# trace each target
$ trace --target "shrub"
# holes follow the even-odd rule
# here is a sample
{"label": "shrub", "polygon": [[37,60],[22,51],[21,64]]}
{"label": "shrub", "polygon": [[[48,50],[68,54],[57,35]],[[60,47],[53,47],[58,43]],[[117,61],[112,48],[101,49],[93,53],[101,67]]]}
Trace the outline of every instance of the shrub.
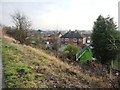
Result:
{"label": "shrub", "polygon": [[63,53],[63,55],[69,59],[75,60],[76,54],[80,51],[80,47],[77,47],[79,46],[69,44],[64,50]]}

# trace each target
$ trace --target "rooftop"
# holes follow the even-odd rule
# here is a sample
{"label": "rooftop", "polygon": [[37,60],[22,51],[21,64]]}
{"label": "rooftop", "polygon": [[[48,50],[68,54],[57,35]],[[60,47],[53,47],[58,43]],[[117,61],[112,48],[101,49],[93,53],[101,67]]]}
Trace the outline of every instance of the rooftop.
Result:
{"label": "rooftop", "polygon": [[76,30],[74,31],[69,30],[68,32],[61,36],[61,38],[81,38],[86,37],[82,34],[80,34],[82,33]]}

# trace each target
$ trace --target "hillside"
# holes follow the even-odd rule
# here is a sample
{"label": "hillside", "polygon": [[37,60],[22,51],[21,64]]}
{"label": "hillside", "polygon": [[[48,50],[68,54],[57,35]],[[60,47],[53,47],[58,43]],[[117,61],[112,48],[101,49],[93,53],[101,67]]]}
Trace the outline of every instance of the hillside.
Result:
{"label": "hillside", "polygon": [[80,68],[80,67],[69,64],[67,62],[63,62],[63,61],[57,58],[46,53],[44,50],[40,49],[36,49],[29,46],[18,44],[13,43],[14,40],[11,39],[7,38],[3,39],[3,49],[2,47],[3,55],[3,61],[4,73],[6,78],[5,83],[6,83],[6,87],[13,88],[44,88],[59,87],[63,88],[64,87],[69,88],[74,87],[81,88],[85,88],[92,87],[90,88],[100,87],[105,88],[103,87],[109,88],[113,87],[111,83],[103,79],[105,77],[100,76],[96,76],[96,77],[89,74],[84,73]]}

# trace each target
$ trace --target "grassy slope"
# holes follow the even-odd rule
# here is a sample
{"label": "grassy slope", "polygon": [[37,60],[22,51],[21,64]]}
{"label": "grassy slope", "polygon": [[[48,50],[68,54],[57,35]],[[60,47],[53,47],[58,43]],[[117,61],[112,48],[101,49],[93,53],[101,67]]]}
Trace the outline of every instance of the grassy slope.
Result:
{"label": "grassy slope", "polygon": [[86,74],[81,73],[80,69],[74,66],[69,65],[66,63],[54,57],[47,54],[42,50],[38,50],[34,48],[28,46],[11,43],[3,42],[3,55],[4,71],[6,78],[5,83],[6,81],[6,86],[10,88],[30,88],[32,87],[37,88],[56,87],[81,87],[79,88],[86,87],[109,87],[109,85],[107,85],[97,77],[93,77]]}

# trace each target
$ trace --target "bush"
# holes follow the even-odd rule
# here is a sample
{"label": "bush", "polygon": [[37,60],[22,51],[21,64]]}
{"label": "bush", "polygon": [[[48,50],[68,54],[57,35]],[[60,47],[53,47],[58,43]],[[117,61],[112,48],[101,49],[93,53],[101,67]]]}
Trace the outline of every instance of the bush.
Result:
{"label": "bush", "polygon": [[63,55],[69,59],[75,60],[76,54],[80,51],[80,47],[77,47],[79,46],[69,44],[64,50],[63,53]]}

